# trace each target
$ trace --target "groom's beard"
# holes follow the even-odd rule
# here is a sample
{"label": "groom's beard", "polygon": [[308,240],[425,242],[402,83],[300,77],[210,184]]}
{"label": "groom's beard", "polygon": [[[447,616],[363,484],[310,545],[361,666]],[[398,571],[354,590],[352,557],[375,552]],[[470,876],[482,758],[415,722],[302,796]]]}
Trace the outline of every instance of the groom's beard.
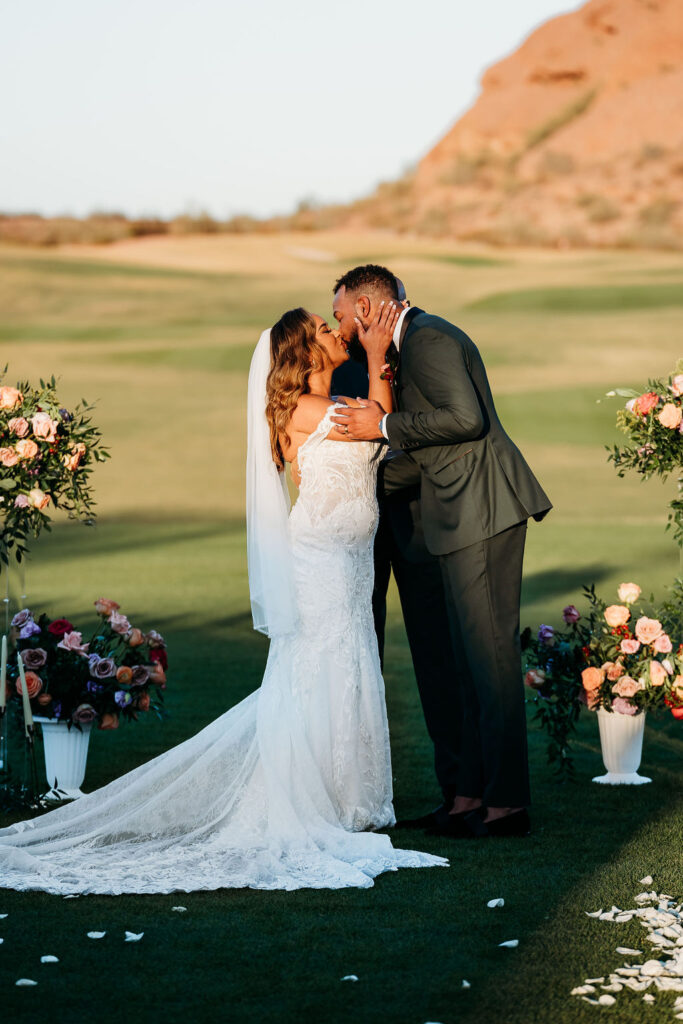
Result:
{"label": "groom's beard", "polygon": [[368,368],[368,361],[366,352],[356,334],[356,336],[347,342],[348,350],[351,359],[361,365],[366,369]]}

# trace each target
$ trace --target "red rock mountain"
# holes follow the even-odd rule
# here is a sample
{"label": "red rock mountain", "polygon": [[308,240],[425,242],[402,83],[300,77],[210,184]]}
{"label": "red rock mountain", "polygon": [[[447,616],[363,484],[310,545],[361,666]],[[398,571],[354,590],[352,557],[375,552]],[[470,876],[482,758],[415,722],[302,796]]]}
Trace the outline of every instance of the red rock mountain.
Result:
{"label": "red rock mountain", "polygon": [[683,247],[683,0],[591,0],[579,10],[550,20],[539,28],[512,54],[484,73],[480,98],[420,163],[413,178],[381,187],[374,197],[356,204],[353,221],[390,223],[427,233],[510,243],[531,243],[573,245],[647,245]]}

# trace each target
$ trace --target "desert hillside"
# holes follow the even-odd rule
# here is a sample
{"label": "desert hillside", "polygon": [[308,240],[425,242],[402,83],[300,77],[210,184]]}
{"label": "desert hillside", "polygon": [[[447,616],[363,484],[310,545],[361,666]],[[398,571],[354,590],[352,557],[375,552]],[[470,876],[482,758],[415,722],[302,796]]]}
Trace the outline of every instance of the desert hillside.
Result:
{"label": "desert hillside", "polygon": [[579,10],[544,23],[512,54],[484,73],[480,95],[473,106],[420,162],[413,177],[380,188],[373,198],[357,204],[353,219],[381,222],[397,219],[401,226],[429,234],[505,242],[580,245],[683,245],[683,0],[591,0]]}

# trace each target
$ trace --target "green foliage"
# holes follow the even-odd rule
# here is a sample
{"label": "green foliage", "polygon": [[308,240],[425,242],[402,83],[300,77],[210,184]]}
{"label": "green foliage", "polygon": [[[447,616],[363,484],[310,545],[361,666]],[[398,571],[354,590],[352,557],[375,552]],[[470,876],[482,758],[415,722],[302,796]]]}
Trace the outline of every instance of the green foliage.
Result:
{"label": "green foliage", "polygon": [[528,289],[494,293],[470,303],[467,309],[490,312],[552,312],[585,315],[595,312],[618,312],[683,306],[683,289],[679,283],[639,284],[628,285],[571,286]]}
{"label": "green foliage", "polygon": [[531,149],[539,145],[581,115],[589,108],[596,96],[597,90],[591,89],[565,106],[549,119],[539,125],[529,133],[526,143],[526,150]]}

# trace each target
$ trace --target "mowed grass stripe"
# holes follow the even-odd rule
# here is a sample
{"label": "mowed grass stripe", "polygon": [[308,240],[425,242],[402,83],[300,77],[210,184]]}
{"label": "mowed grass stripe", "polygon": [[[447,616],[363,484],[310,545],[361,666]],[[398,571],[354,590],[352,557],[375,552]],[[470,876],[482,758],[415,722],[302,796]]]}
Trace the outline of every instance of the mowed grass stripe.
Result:
{"label": "mowed grass stripe", "polygon": [[679,283],[645,284],[635,284],[627,286],[609,285],[581,287],[558,287],[529,289],[491,294],[471,303],[466,308],[474,310],[502,313],[528,312],[558,312],[587,314],[591,313],[654,309],[662,307],[683,307],[683,289]]}

